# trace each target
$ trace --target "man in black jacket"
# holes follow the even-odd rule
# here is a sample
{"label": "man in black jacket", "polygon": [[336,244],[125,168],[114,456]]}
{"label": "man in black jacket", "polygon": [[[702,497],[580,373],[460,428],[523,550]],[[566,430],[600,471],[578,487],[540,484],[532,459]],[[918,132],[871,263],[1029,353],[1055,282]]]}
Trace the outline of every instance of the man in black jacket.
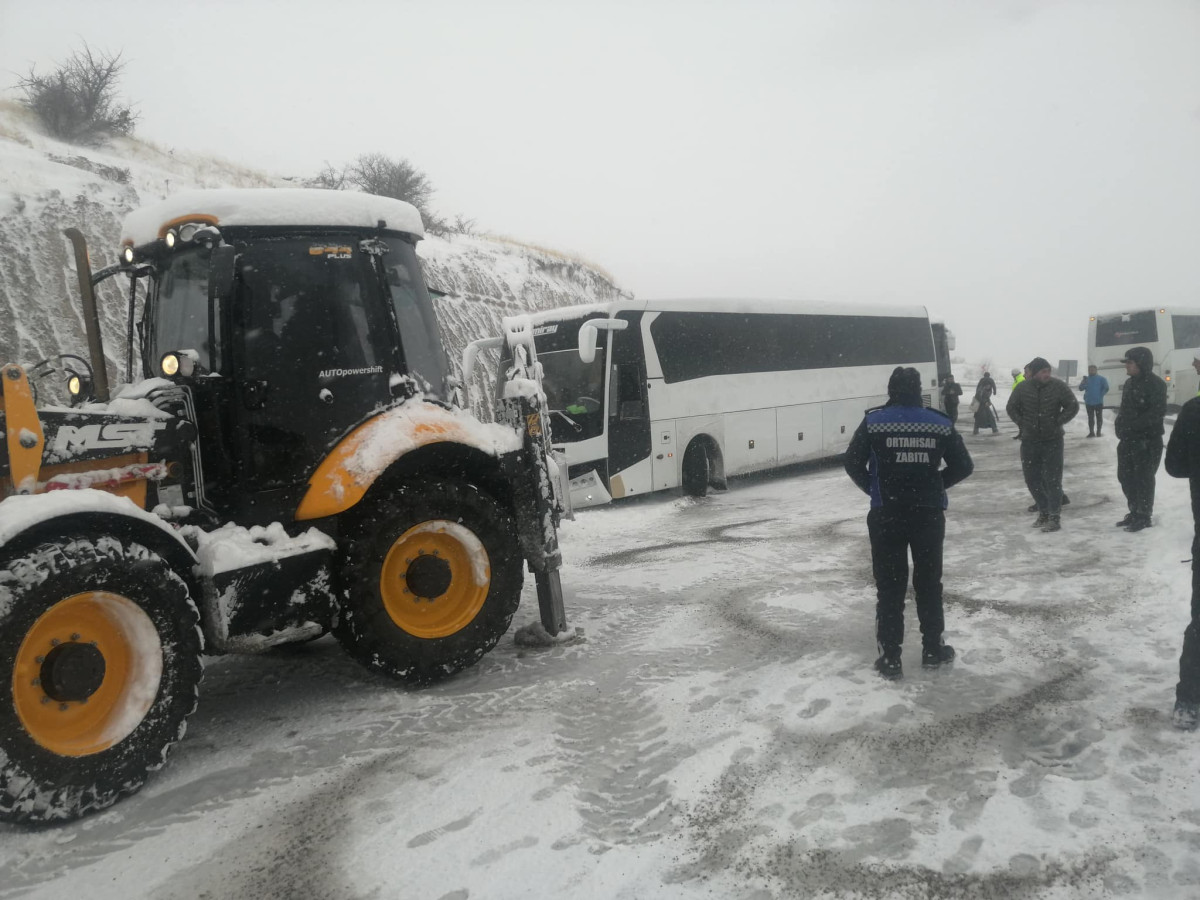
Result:
{"label": "man in black jacket", "polygon": [[1119,441],[1117,449],[1117,475],[1127,500],[1129,512],[1117,525],[1130,532],[1136,532],[1150,526],[1154,500],[1156,473],[1163,454],[1163,420],[1166,410],[1167,389],[1164,381],[1154,373],[1152,352],[1143,346],[1130,349],[1124,360],[1128,377],[1122,389],[1122,398],[1113,428]]}
{"label": "man in black jacket", "polygon": [[1165,463],[1168,474],[1178,478],[1189,478],[1193,518],[1191,620],[1185,631],[1179,666],[1179,674],[1173,718],[1175,726],[1183,730],[1194,730],[1200,722],[1200,396],[1184,404],[1173,428],[1167,445]]}
{"label": "man in black jacket", "polygon": [[1061,508],[1065,498],[1062,491],[1062,476],[1064,460],[1063,425],[1077,414],[1079,405],[1070,388],[1063,382],[1052,377],[1051,364],[1044,358],[1036,357],[1026,366],[1031,375],[1013,391],[1006,406],[1007,415],[1017,424],[1021,441],[1021,461],[1027,487],[1034,499],[1038,515],[1033,525],[1046,533],[1061,530]]}
{"label": "man in black jacket", "polygon": [[913,563],[913,583],[923,646],[922,665],[934,668],[955,658],[953,648],[942,643],[944,623],[941,582],[945,525],[946,489],[970,476],[974,467],[962,440],[944,413],[922,406],[920,373],[914,368],[896,368],[888,384],[889,404],[869,411],[851,439],[845,459],[846,472],[872,500],[867,520],[877,592],[876,631],[880,656],[874,666],[886,679],[902,677],[901,650],[904,627],[904,603],[908,582],[908,554],[911,547]]}

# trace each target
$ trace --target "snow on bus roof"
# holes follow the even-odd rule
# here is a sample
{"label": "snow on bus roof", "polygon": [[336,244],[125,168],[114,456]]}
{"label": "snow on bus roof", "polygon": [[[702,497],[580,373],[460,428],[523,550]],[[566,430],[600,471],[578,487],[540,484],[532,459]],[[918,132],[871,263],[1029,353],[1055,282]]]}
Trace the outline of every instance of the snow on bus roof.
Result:
{"label": "snow on bus roof", "polygon": [[534,314],[529,318],[536,324],[577,319],[594,314],[605,314],[612,316],[621,311],[739,313],[906,317],[927,318],[927,310],[921,306],[893,306],[878,304],[848,304],[828,301],[818,302],[800,300],[733,298],[705,298],[691,299],[673,299],[617,301],[608,303],[563,307]]}
{"label": "snow on bus roof", "polygon": [[157,240],[164,225],[194,215],[215,216],[218,226],[287,226],[358,227],[375,228],[384,220],[387,229],[424,237],[424,228],[419,212],[411,204],[398,200],[359,192],[292,188],[248,188],[182,191],[154,204],[133,211],[126,217],[122,231],[122,242],[132,241],[135,247]]}

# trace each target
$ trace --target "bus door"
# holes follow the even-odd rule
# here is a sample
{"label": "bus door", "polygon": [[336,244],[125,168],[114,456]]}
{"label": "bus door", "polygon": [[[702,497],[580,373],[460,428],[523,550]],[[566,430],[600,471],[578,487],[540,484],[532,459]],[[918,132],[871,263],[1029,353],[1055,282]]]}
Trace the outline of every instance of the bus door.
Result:
{"label": "bus door", "polygon": [[[620,312],[615,318],[627,320],[631,324],[625,330],[609,332],[613,340],[609,377],[608,442],[608,470],[609,474],[626,473],[622,479],[623,489],[629,493],[641,493],[653,488],[638,477],[637,470],[629,471],[640,462],[646,470],[653,455],[658,453],[657,444],[652,439],[642,325],[642,312]],[[642,478],[651,480],[656,487],[659,479],[648,471]]]}

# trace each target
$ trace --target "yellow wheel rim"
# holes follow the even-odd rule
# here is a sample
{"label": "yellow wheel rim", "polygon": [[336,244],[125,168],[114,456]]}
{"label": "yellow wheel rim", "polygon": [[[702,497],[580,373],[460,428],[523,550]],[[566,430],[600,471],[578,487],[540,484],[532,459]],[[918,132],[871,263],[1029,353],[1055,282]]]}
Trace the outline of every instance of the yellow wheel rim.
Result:
{"label": "yellow wheel rim", "polygon": [[23,728],[38,745],[61,756],[79,757],[101,752],[125,739],[138,726],[155,701],[162,675],[163,653],[157,630],[145,612],[129,598],[103,590],[75,594],[53,605],[34,622],[17,651],[13,673],[13,694],[16,711]]}
{"label": "yellow wheel rim", "polygon": [[380,593],[385,608],[393,622],[407,633],[420,638],[442,638],[458,632],[473,621],[485,603],[490,587],[490,563],[486,549],[473,532],[457,523],[446,520],[430,520],[408,529],[393,543],[384,560],[380,577]]}

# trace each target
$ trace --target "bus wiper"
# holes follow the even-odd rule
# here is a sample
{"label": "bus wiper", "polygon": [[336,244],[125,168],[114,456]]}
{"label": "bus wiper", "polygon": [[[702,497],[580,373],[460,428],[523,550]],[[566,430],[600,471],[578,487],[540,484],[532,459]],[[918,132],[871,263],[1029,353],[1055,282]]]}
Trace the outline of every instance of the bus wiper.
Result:
{"label": "bus wiper", "polygon": [[572,419],[562,410],[551,410],[551,413],[559,416],[572,426],[576,432],[582,432],[582,426]]}

